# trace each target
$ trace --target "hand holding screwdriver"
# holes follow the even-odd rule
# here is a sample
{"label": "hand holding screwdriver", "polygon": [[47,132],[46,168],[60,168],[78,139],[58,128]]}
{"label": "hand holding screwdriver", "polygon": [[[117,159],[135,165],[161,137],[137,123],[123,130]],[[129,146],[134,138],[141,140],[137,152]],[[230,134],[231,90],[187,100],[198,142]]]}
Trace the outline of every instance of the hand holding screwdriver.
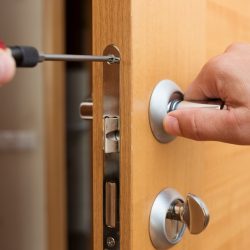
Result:
{"label": "hand holding screwdriver", "polygon": [[30,46],[11,46],[7,48],[5,44],[0,41],[0,52],[2,57],[0,61],[0,84],[9,81],[13,76],[15,72],[15,64],[17,68],[18,67],[35,67],[39,63],[46,61],[79,61],[77,62],[85,61],[106,62],[111,64],[114,63],[119,63],[120,60],[121,59],[113,55],[103,55],[99,56],[89,55],[79,55],[57,54],[47,54],[40,52],[35,48]]}
{"label": "hand holding screwdriver", "polygon": [[13,77],[15,73],[15,62],[10,52],[6,47],[4,43],[0,41],[0,86],[10,81]]}

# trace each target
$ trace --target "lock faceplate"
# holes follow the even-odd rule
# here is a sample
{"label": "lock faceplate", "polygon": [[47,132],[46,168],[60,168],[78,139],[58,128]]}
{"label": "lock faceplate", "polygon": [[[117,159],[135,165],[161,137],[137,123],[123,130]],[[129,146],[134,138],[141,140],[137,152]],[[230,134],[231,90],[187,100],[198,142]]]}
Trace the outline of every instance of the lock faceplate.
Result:
{"label": "lock faceplate", "polygon": [[[119,125],[120,119],[119,94],[120,90],[120,60],[113,63],[103,63],[103,162],[103,212],[103,244],[105,250],[116,250],[120,249],[120,193],[119,183],[120,175],[120,154],[119,152],[120,144]],[[110,45],[105,48],[103,55],[112,55],[120,59],[120,54],[118,49],[115,45]]]}
{"label": "lock faceplate", "polygon": [[[102,97],[103,108],[102,112],[103,120],[103,186],[102,192],[103,196],[103,242],[104,250],[116,250],[120,249],[120,201],[119,203],[120,195],[120,152],[120,108],[119,104],[120,82],[120,56],[119,49],[115,46],[111,44],[106,47],[101,58],[108,58],[111,60],[103,60],[103,86],[99,86],[102,90]],[[93,100],[87,100],[80,104],[80,115],[82,119],[89,120],[93,119]]]}

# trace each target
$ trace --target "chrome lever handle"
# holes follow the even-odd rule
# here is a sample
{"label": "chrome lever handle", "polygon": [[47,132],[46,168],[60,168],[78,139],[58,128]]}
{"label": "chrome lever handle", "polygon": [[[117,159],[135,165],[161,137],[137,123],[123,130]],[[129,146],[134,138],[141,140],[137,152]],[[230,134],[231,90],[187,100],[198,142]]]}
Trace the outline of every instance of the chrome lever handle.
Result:
{"label": "chrome lever handle", "polygon": [[200,108],[211,109],[218,109],[216,110],[224,109],[225,107],[223,102],[218,100],[218,101],[215,102],[211,101],[212,102],[206,101],[208,102],[200,101],[195,102],[193,101],[186,101],[180,100],[176,99],[178,100],[173,100],[168,103],[167,112],[170,112],[175,110],[186,109]]}
{"label": "chrome lever handle", "polygon": [[174,206],[171,214],[168,213],[167,217],[168,219],[168,216],[176,219],[184,223],[188,228],[191,234],[198,234],[202,232],[207,226],[209,222],[209,212],[204,202],[198,197],[194,195],[189,193],[187,196],[185,204],[184,202],[178,201]]}

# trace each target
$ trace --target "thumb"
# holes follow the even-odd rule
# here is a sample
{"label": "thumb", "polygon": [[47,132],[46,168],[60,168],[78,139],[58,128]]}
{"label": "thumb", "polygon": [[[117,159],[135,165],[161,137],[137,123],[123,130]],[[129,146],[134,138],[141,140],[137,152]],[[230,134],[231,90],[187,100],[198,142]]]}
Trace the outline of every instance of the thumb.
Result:
{"label": "thumb", "polygon": [[178,136],[182,136],[188,138],[196,140],[210,140],[226,142],[234,143],[238,143],[242,138],[240,138],[240,130],[236,120],[235,115],[232,110],[225,110],[203,109],[192,109],[188,110],[178,110],[171,112],[165,117],[163,122],[163,126],[166,132],[172,135]]}
{"label": "thumb", "polygon": [[0,85],[2,85],[6,83],[12,79],[14,75],[15,71],[15,62],[13,58],[11,56],[7,51],[4,51],[0,49]]}

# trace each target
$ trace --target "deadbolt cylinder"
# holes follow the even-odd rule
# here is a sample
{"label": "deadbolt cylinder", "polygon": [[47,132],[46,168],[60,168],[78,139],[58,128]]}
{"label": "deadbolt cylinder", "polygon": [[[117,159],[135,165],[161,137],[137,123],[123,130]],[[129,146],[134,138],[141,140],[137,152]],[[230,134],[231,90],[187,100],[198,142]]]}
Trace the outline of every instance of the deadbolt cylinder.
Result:
{"label": "deadbolt cylinder", "polygon": [[153,244],[156,249],[165,249],[172,246],[174,244],[178,243],[181,239],[186,229],[186,225],[180,221],[176,220],[172,220],[167,218],[167,214],[176,203],[178,201],[184,203],[183,197],[175,190],[171,188],[167,188],[159,193],[155,200],[151,210],[150,219],[150,234],[151,240]]}

